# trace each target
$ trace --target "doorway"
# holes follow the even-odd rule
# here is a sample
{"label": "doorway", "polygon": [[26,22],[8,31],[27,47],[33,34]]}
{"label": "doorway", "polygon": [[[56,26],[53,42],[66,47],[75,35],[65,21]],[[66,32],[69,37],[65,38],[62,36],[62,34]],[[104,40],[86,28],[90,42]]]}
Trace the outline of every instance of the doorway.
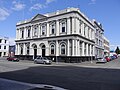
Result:
{"label": "doorway", "polygon": [[35,45],[34,48],[34,60],[37,56],[37,45]]}
{"label": "doorway", "polygon": [[41,49],[42,47],[42,57],[45,57],[45,45],[42,45]]}

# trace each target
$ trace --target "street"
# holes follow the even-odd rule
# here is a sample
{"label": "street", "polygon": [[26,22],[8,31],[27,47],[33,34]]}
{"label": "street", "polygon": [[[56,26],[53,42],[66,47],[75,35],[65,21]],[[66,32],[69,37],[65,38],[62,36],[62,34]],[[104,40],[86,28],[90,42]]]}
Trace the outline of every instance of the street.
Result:
{"label": "street", "polygon": [[[2,82],[3,82],[2,79],[12,80],[24,83],[30,84],[29,89],[27,85],[26,87],[27,87],[26,89],[22,89],[22,86],[20,86],[19,90],[30,90],[31,84],[41,84],[50,85],[61,88],[71,90],[120,90],[120,58],[117,59],[104,64],[96,64],[95,62],[91,63],[92,62],[74,63],[54,63],[51,65],[34,64],[32,61],[28,61],[12,62],[5,60],[0,60],[0,82],[1,80],[0,86],[0,90],[8,90],[6,89],[4,89]],[[13,85],[12,88],[15,88],[15,85]],[[7,89],[9,90],[14,90],[16,89]],[[38,89],[41,90],[45,90],[43,89]],[[8,87],[7,83],[6,86],[7,87]],[[36,90],[38,90],[37,88]],[[51,90],[53,90],[52,88]]]}

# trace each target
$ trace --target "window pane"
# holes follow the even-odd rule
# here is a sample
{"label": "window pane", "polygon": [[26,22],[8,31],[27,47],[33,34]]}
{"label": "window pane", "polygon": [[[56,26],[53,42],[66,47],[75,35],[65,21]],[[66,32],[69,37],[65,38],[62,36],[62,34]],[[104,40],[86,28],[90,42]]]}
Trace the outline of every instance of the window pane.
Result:
{"label": "window pane", "polygon": [[51,45],[51,54],[54,54],[54,49],[55,51],[54,47],[55,49],[54,45]]}
{"label": "window pane", "polygon": [[45,26],[42,26],[42,35],[45,35]]}
{"label": "window pane", "polygon": [[65,54],[65,45],[61,45],[61,54]]}
{"label": "window pane", "polygon": [[65,23],[66,22],[62,23],[62,32],[65,32]]}

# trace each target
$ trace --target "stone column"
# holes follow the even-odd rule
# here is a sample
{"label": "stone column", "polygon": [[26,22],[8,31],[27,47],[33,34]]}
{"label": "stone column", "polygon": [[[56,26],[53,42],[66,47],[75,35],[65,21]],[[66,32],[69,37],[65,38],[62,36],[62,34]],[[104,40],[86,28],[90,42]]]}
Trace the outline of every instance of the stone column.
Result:
{"label": "stone column", "polygon": [[27,35],[27,29],[28,28],[24,27],[24,39],[26,39]]}
{"label": "stone column", "polygon": [[16,32],[16,38],[18,41],[19,37],[19,29],[17,29]]}
{"label": "stone column", "polygon": [[95,56],[95,46],[93,44],[93,52],[92,56]]}
{"label": "stone column", "polygon": [[72,40],[72,56],[76,55],[75,54],[74,52],[75,50],[75,42],[73,38]]}
{"label": "stone column", "polygon": [[75,17],[72,17],[72,34],[76,33],[75,32]]}
{"label": "stone column", "polygon": [[26,47],[24,42],[23,45],[23,55],[26,55]]}
{"label": "stone column", "polygon": [[68,38],[67,43],[67,56],[70,56],[70,43]]}
{"label": "stone column", "polygon": [[31,26],[31,33],[30,31],[31,35],[30,35],[32,39],[33,37],[33,26]]}
{"label": "stone column", "polygon": [[70,18],[67,18],[67,34],[70,34]]}
{"label": "stone column", "polygon": [[40,37],[40,23],[38,26],[38,37]]}
{"label": "stone column", "polygon": [[56,56],[59,56],[59,47],[58,40],[56,40]]}
{"label": "stone column", "polygon": [[49,49],[50,51],[49,43],[46,47],[46,56],[49,56],[49,52],[50,54]]}
{"label": "stone column", "polygon": [[91,53],[91,43],[90,46],[90,55],[89,56],[93,55]]}
{"label": "stone column", "polygon": [[81,28],[82,36],[84,36],[84,23],[82,22]]}
{"label": "stone column", "polygon": [[56,36],[59,36],[60,29],[59,20],[56,20]]}
{"label": "stone column", "polygon": [[85,43],[83,41],[82,46],[82,56],[85,56],[84,51],[84,47]]}
{"label": "stone column", "polygon": [[15,55],[18,55],[18,44],[16,43]]}
{"label": "stone column", "polygon": [[75,27],[76,33],[76,34],[80,34],[79,31],[79,22],[78,18],[75,18],[76,22],[75,23],[76,27],[75,25],[76,29]]}
{"label": "stone column", "polygon": [[77,47],[78,45],[77,50],[77,56],[80,56],[80,42],[81,41],[77,40]]}
{"label": "stone column", "polygon": [[75,51],[75,56],[77,56],[77,53],[78,49],[77,51],[78,44],[77,43],[77,39],[75,39],[75,47],[74,45],[75,49],[74,47]]}
{"label": "stone column", "polygon": [[48,30],[46,32],[48,38],[50,34],[49,30],[50,32],[49,27],[49,23],[47,22],[46,30]]}
{"label": "stone column", "polygon": [[17,55],[20,55],[20,44],[18,43]]}
{"label": "stone column", "polygon": [[88,43],[86,43],[86,56],[88,56]]}
{"label": "stone column", "polygon": [[91,27],[89,30],[89,38],[91,41]]}

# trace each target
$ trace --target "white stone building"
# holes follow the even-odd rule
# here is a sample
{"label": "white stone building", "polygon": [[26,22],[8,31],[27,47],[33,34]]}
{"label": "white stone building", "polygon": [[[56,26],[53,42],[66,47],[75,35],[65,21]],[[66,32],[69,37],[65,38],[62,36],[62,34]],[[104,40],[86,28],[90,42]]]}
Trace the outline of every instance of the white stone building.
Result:
{"label": "white stone building", "polygon": [[0,37],[0,57],[7,56],[8,56],[9,52],[9,42],[7,37]]}
{"label": "white stone building", "polygon": [[16,26],[16,56],[23,58],[36,58],[36,56],[44,56],[56,59],[59,61],[62,60],[72,60],[76,61],[85,60],[89,60],[92,56],[92,59],[95,55],[95,46],[94,48],[95,40],[95,32],[94,26],[90,20],[82,13],[80,11],[78,8],[68,8],[63,10],[50,13],[44,15],[38,14],[34,17],[29,20],[22,21],[17,23]]}
{"label": "white stone building", "polygon": [[104,56],[109,56],[110,54],[110,46],[109,41],[104,35]]}
{"label": "white stone building", "polygon": [[95,30],[95,57],[98,58],[103,58],[104,56],[104,29],[103,29],[101,24],[94,20],[93,21],[93,22]]}

